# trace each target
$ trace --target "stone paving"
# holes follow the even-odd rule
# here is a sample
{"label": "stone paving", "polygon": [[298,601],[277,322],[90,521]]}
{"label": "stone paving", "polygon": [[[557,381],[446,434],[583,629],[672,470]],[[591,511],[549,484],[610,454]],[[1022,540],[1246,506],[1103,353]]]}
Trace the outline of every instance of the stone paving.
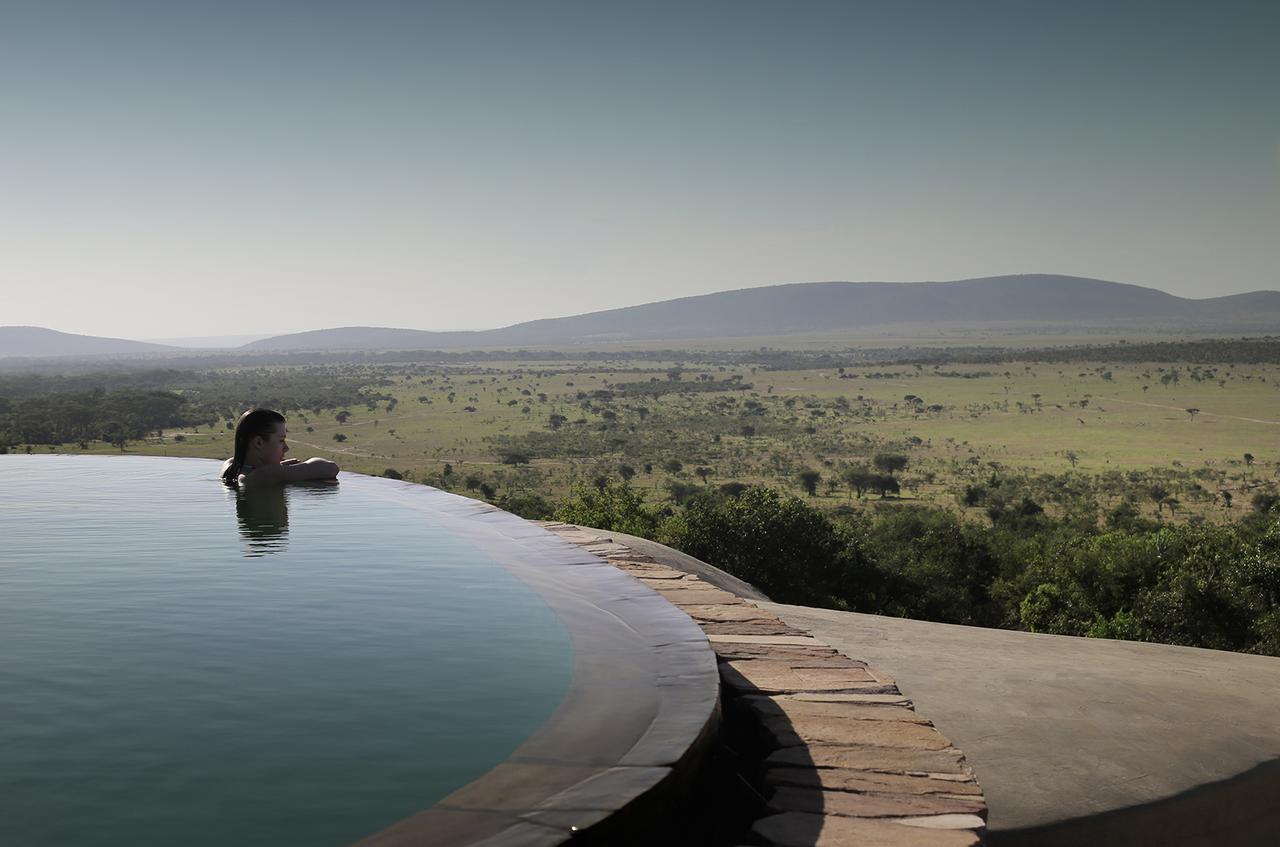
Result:
{"label": "stone paving", "polygon": [[986,808],[983,793],[962,753],[925,718],[918,714],[888,675],[842,653],[748,601],[613,541],[606,532],[559,523],[548,523],[543,526],[643,582],[687,614],[704,630],[717,656],[723,699],[763,740],[764,757],[749,768],[766,805],[766,814],[755,822],[747,842],[757,845],[824,847],[828,845],[921,845],[925,847],[969,847],[984,843]]}

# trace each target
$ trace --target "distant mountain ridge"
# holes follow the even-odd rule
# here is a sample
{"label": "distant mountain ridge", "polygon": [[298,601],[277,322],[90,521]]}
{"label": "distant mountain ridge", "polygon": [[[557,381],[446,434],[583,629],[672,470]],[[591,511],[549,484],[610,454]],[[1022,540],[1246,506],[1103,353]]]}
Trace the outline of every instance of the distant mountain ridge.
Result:
{"label": "distant mountain ridge", "polygon": [[171,352],[181,349],[172,346],[115,338],[71,334],[45,328],[28,326],[1,326],[0,331],[0,356],[81,356]]}
{"label": "distant mountain ridge", "polygon": [[861,329],[885,324],[1024,321],[1109,323],[1151,321],[1209,325],[1256,324],[1280,320],[1280,292],[1266,291],[1197,300],[1178,297],[1156,289],[1089,278],[1039,274],[981,278],[946,282],[823,282],[776,285],[681,298],[566,317],[536,320],[490,331],[442,332],[370,327],[346,327],[278,336],[244,345],[245,350],[390,349],[473,347],[506,347],[765,336]]}
{"label": "distant mountain ridge", "polygon": [[[912,323],[996,323],[1014,321],[1101,326],[1155,325],[1235,331],[1272,331],[1280,327],[1280,291],[1262,291],[1198,300],[1179,297],[1152,288],[1081,277],[1039,274],[980,278],[946,282],[820,282],[784,284],[692,296],[565,317],[535,320],[492,330],[442,332],[380,327],[343,327],[280,335],[251,342],[234,349],[245,352],[268,352],[576,346],[639,341],[690,341],[862,330],[882,325]],[[0,327],[0,356],[74,356],[173,352],[190,348],[64,333],[36,327]]]}

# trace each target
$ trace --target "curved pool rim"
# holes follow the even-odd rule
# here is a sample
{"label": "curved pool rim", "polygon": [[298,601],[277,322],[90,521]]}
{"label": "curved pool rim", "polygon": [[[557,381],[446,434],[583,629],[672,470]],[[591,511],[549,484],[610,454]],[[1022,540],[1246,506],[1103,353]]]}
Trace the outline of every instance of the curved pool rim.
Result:
{"label": "curved pool rim", "polygon": [[425,511],[498,561],[537,592],[567,626],[574,649],[572,678],[566,696],[547,721],[498,766],[435,804],[357,843],[361,847],[442,844],[491,844],[552,845],[592,836],[607,837],[611,843],[626,843],[633,833],[652,832],[671,808],[680,806],[710,753],[720,721],[720,688],[716,659],[706,636],[694,621],[652,589],[595,555],[522,518],[485,503],[423,485],[343,472],[341,479],[373,487],[378,493],[409,507]]}

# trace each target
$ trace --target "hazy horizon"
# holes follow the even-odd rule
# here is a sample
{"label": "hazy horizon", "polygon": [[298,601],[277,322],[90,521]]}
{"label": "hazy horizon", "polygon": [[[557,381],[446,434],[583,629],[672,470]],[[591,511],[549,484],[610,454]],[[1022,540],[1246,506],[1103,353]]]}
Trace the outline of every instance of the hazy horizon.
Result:
{"label": "hazy horizon", "polygon": [[[482,332],[504,328],[511,325],[473,326],[439,329],[431,327],[421,327],[404,324],[341,324],[335,323],[322,326],[312,326],[297,330],[210,336],[179,336],[143,337],[113,336],[119,338],[150,343],[179,346],[196,349],[203,348],[225,348],[234,347],[271,337],[288,335],[300,332],[358,327],[413,330],[433,332]],[[966,280],[920,280],[905,282],[910,283],[962,282]],[[621,308],[647,305],[653,300],[624,304]],[[579,313],[543,316],[551,319],[569,317]],[[67,332],[59,327],[43,327],[59,331]],[[1211,299],[1219,295],[1211,295],[1207,298],[1186,298],[1191,299]],[[514,323],[521,323],[538,319],[530,318]],[[865,281],[874,285],[880,281]],[[771,286],[765,285],[754,288],[766,288]],[[844,281],[818,281],[823,282],[848,282]],[[1111,279],[1104,282],[1119,282]],[[591,310],[595,312],[608,310]]]}
{"label": "hazy horizon", "polygon": [[301,14],[236,1],[202,9],[127,2],[107,8],[33,4],[10,9],[0,39],[0,101],[4,109],[0,325],[34,325],[80,334],[140,339],[270,335],[352,324],[438,330],[485,328],[726,290],[805,281],[925,281],[1039,272],[1099,278],[1200,298],[1280,287],[1280,56],[1270,43],[1280,18],[1275,4],[1085,3],[1051,9],[990,0],[972,4],[647,4],[631,8],[572,3],[308,5]]}

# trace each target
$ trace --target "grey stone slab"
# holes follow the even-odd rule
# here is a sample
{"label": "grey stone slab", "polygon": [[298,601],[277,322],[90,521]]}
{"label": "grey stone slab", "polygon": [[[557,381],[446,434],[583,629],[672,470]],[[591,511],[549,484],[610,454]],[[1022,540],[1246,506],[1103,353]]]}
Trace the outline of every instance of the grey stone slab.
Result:
{"label": "grey stone slab", "polygon": [[721,680],[724,684],[743,693],[759,692],[770,693],[782,693],[804,691],[836,692],[877,690],[882,687],[880,682],[863,667],[835,668],[794,668],[787,663],[764,660],[732,660],[720,663]]}
{"label": "grey stone slab", "polygon": [[613,541],[624,544],[633,552],[650,556],[662,564],[679,569],[698,576],[706,582],[731,592],[736,596],[747,599],[768,599],[764,594],[750,584],[721,570],[673,549],[649,540],[611,531],[609,535]]}
{"label": "grey stone slab", "polygon": [[662,694],[658,714],[644,734],[628,752],[620,758],[618,765],[635,766],[660,766],[671,767],[683,760],[698,743],[690,740],[697,738],[705,742],[719,730],[719,686],[707,683],[705,674],[677,679],[660,679],[658,689]]}
{"label": "grey stone slab", "polygon": [[654,788],[671,774],[671,769],[666,767],[612,767],[548,799],[533,811],[564,810],[614,810],[626,805]]}
{"label": "grey stone slab", "polygon": [[[986,806],[980,797],[956,797],[937,794],[888,794],[868,792],[850,792],[809,787],[782,786],[776,789],[767,802],[768,808],[774,811],[793,811],[867,818],[890,818],[963,815],[966,819],[963,825],[945,828],[975,828],[968,816],[984,814]],[[945,821],[955,823],[954,819],[949,817]]]}
{"label": "grey stone slab", "polygon": [[930,725],[929,721],[910,708],[894,703],[859,702],[846,700],[830,701],[801,700],[789,695],[764,696],[756,695],[745,695],[740,701],[743,707],[748,709],[760,719],[819,718],[854,720],[871,720],[900,721],[926,725]]}
{"label": "grey stone slab", "polygon": [[563,838],[577,838],[586,831],[607,819],[615,812],[611,810],[587,809],[544,809],[523,814],[522,819],[530,823],[553,830]]}
{"label": "grey stone slab", "polygon": [[716,657],[704,641],[693,641],[662,645],[651,648],[655,668],[658,676],[702,676],[713,687],[718,684],[718,677]]}
{"label": "grey stone slab", "polygon": [[778,767],[766,768],[763,778],[766,785],[777,786],[787,785],[840,791],[909,794],[937,794],[982,797],[982,791],[979,785],[966,775],[956,779],[942,779],[916,775],[887,773],[847,768]]}
{"label": "grey stone slab", "polygon": [[[715,651],[717,655],[724,659],[767,659],[793,661],[799,659],[816,659],[837,657],[843,655],[831,648],[819,647],[788,647],[773,645],[747,644],[732,644],[717,642]],[[708,631],[708,637],[713,633]]]}
{"label": "grey stone slab", "polygon": [[533,808],[551,796],[602,772],[605,766],[572,765],[543,762],[523,762],[503,761],[482,778],[451,793],[438,804],[438,808],[474,811],[495,811],[519,814]]}
{"label": "grey stone slab", "polygon": [[[643,581],[650,580],[657,584],[680,583],[695,585],[690,580],[689,576],[680,571],[657,564],[640,563],[623,560],[611,560],[610,563],[632,576]],[[651,587],[655,586],[651,582]]]}
{"label": "grey stone slab", "polygon": [[[736,605],[720,604],[711,605],[694,603],[682,603],[673,603],[684,613],[700,624],[704,622],[744,622],[766,621],[770,620],[753,607],[743,604]],[[670,602],[674,602],[668,597],[663,597]]]}
{"label": "grey stone slab", "polygon": [[796,636],[759,635],[707,635],[712,645],[725,644],[744,644],[767,645],[829,647],[828,644],[811,635]]}
{"label": "grey stone slab", "polygon": [[878,747],[872,746],[815,744],[806,746],[786,747],[773,752],[765,758],[765,766],[816,767],[846,768],[907,774],[961,774],[967,776],[972,774],[959,750],[948,748],[940,750],[924,750],[905,747]]}
{"label": "grey stone slab", "polygon": [[912,706],[912,701],[899,693],[885,694],[843,693],[801,693],[771,695],[776,699],[783,701],[824,702],[879,703]]}
{"label": "grey stone slab", "polygon": [[862,745],[881,747],[898,747],[919,750],[941,750],[951,746],[948,739],[931,726],[904,721],[852,719],[827,715],[790,714],[783,716],[767,716],[760,719],[761,725],[778,746],[829,744]]}
{"label": "grey stone slab", "polygon": [[913,830],[893,821],[863,819],[798,812],[786,812],[761,819],[753,826],[752,833],[769,844],[783,847],[905,847],[978,847],[982,842],[978,832],[966,830]]}
{"label": "grey stone slab", "polygon": [[664,598],[676,605],[728,605],[745,607],[753,613],[752,617],[758,619],[776,620],[776,616],[747,603],[728,592],[703,584],[694,584],[682,580],[657,580],[655,585],[651,586],[663,594]]}

